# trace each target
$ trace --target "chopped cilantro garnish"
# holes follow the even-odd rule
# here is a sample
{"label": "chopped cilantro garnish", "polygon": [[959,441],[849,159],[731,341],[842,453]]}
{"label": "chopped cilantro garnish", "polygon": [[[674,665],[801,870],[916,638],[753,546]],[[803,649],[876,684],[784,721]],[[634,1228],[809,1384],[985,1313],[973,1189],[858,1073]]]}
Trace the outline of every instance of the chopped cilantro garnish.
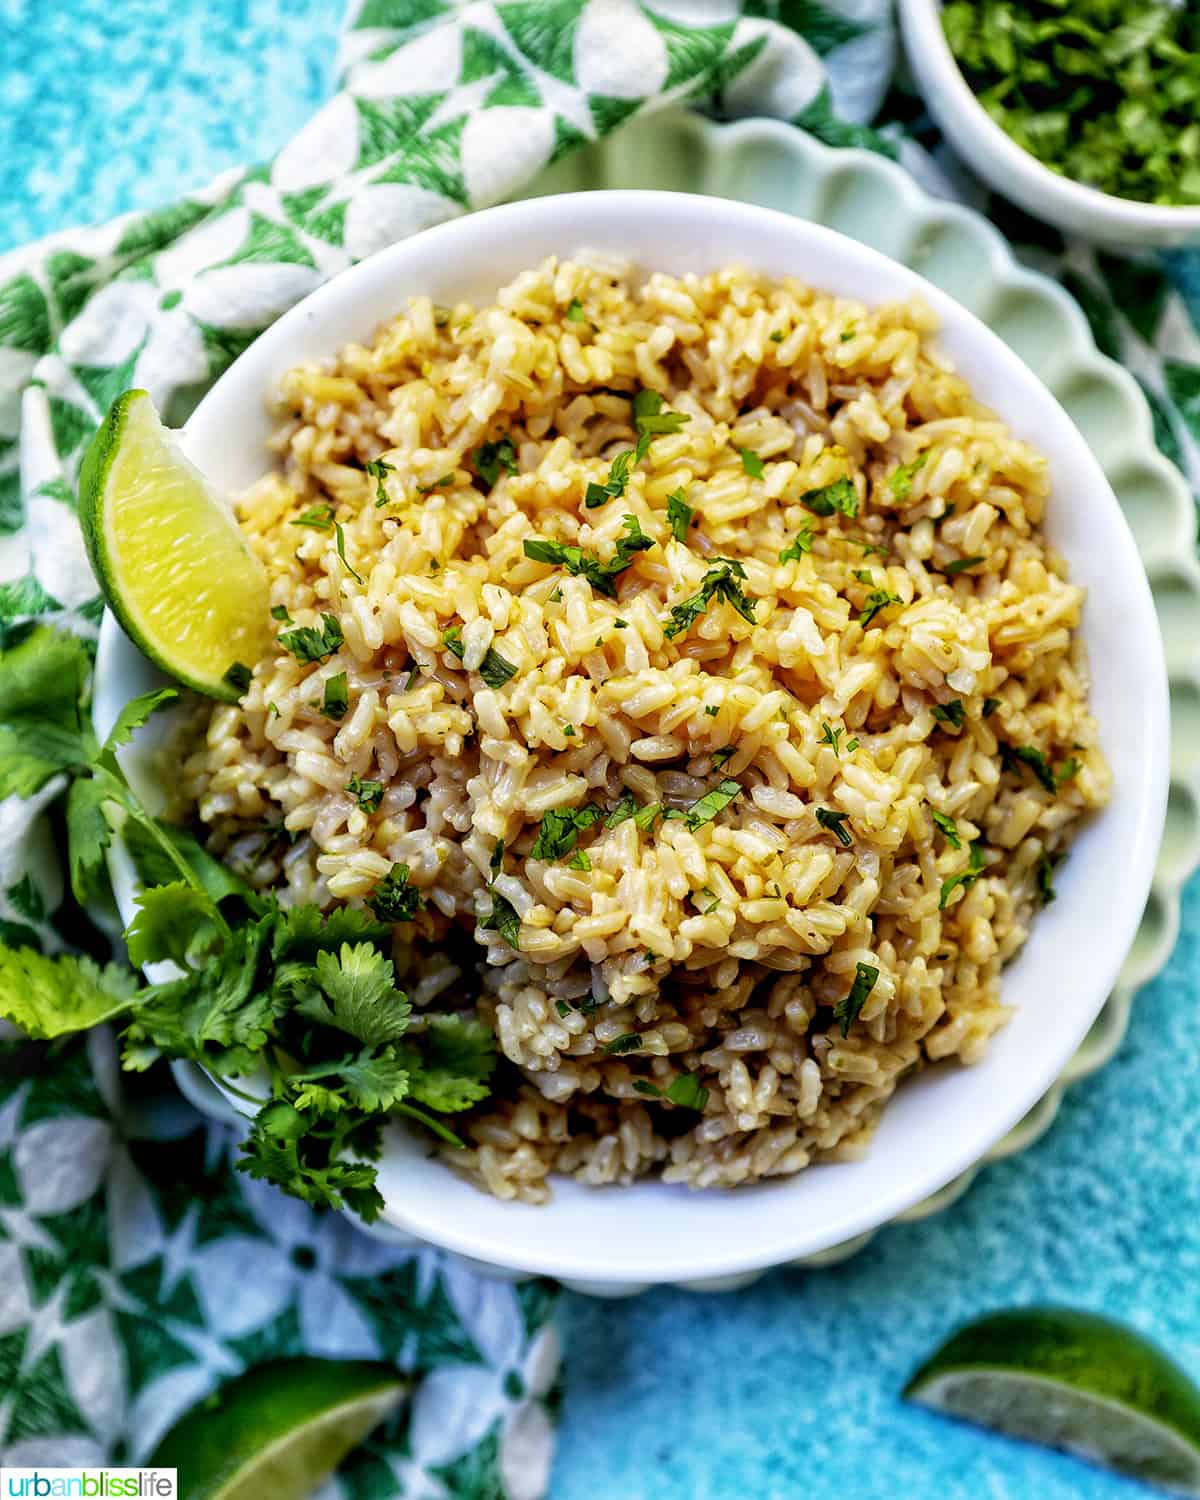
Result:
{"label": "chopped cilantro garnish", "polygon": [[409,865],[395,862],[367,899],[367,905],[381,921],[395,923],[411,921],[424,904],[420,891],[411,883]]}
{"label": "chopped cilantro garnish", "polygon": [[849,341],[855,336],[856,330],[855,325],[850,325],[839,334],[839,342],[845,342]]}
{"label": "chopped cilantro garnish", "polygon": [[670,639],[688,630],[694,622],[707,608],[713,597],[727,601],[748,623],[755,624],[754,601],[747,597],[739,581],[746,576],[744,566],[734,559],[717,558],[705,575],[697,592],[672,607],[664,629],[665,636]]}
{"label": "chopped cilantro garnish", "polygon": [[455,471],[450,471],[428,484],[417,485],[417,494],[427,494],[450,484],[455,478]]}
{"label": "chopped cilantro garnish", "polygon": [[573,297],[569,303],[565,313],[565,317],[567,321],[583,323],[587,321],[581,300],[577,297]]}
{"label": "chopped cilantro garnish", "polygon": [[953,891],[960,886],[965,890],[973,885],[983,871],[986,863],[982,841],[975,841],[970,848],[967,870],[943,881],[940,890],[938,906],[939,911],[944,910]]}
{"label": "chopped cilantro garnish", "polygon": [[420,669],[419,665],[414,665],[411,670],[405,683],[404,688],[404,692],[411,692],[420,675]]}
{"label": "chopped cilantro garnish", "polygon": [[538,537],[524,539],[523,546],[524,554],[532,560],[563,567],[570,575],[585,577],[597,591],[612,599],[617,596],[616,579],[632,565],[635,555],[654,546],[654,541],[644,533],[637,518],[627,514],[622,520],[626,534],[618,542],[612,559],[605,563],[578,546]]}
{"label": "chopped cilantro garnish", "polygon": [[483,931],[497,931],[503,940],[513,949],[519,951],[520,947],[519,937],[521,922],[521,918],[509,900],[493,889],[492,894],[492,908],[486,918],[479,924]]}
{"label": "chopped cilantro garnish", "polygon": [[847,1037],[851,1026],[858,1017],[879,976],[879,968],[860,962],[856,966],[855,978],[848,994],[834,1006],[834,1019],[840,1023],[842,1038]]}
{"label": "chopped cilantro garnish", "polygon": [[965,718],[965,707],[960,699],[950,700],[946,705],[934,704],[931,709],[932,716],[936,721],[958,728],[963,725]]}
{"label": "chopped cilantro garnish", "polygon": [[322,625],[320,631],[314,627],[298,627],[279,636],[279,644],[302,662],[316,662],[324,660],[340,648],[345,639],[339,622],[333,615],[325,613],[321,615]]}
{"label": "chopped cilantro garnish", "polygon": [[530,855],[532,859],[546,862],[563,858],[576,848],[579,834],[604,819],[604,809],[591,803],[577,808],[551,809],[543,815]]}
{"label": "chopped cilantro garnish", "polygon": [[502,469],[512,477],[518,473],[517,454],[511,438],[505,437],[496,441],[484,443],[470,455],[470,461],[478,474],[489,487],[494,487],[498,481]]}
{"label": "chopped cilantro garnish", "polygon": [[1043,852],[1039,860],[1037,871],[1037,888],[1040,905],[1044,907],[1056,899],[1056,893],[1053,883],[1054,870],[1064,856],[1060,854],[1051,856]]}
{"label": "chopped cilantro garnish", "polygon": [[618,630],[623,630],[628,628],[628,622],[618,616],[613,622],[614,628]]}
{"label": "chopped cilantro garnish", "polygon": [[1045,790],[1053,795],[1057,789],[1057,781],[1044,753],[1032,746],[1013,746],[1001,745],[1000,750],[1002,763],[1006,769],[1012,769],[1014,761],[1020,762],[1028,767]]}
{"label": "chopped cilantro garnish", "polygon": [[389,504],[389,499],[384,482],[386,474],[395,472],[395,466],[382,459],[377,459],[366,462],[365,473],[376,481],[376,508],[380,508]]}
{"label": "chopped cilantro garnish", "polygon": [[903,602],[899,596],[885,589],[874,589],[867,596],[858,617],[859,623],[865,628],[869,626],[879,612],[883,609]]}
{"label": "chopped cilantro garnish", "polygon": [[736,746],[728,745],[711,752],[710,758],[714,767],[720,769],[736,754]]}
{"label": "chopped cilantro garnish", "polygon": [[364,780],[355,773],[347,781],[346,790],[356,801],[363,813],[372,814],[378,811],[384,794],[384,786],[382,782],[373,780]]}
{"label": "chopped cilantro garnish", "polygon": [[812,552],[814,536],[811,524],[807,524],[799,530],[791,543],[779,553],[779,562],[784,563],[790,560],[798,560],[804,555]]}
{"label": "chopped cilantro garnish", "polygon": [[647,1097],[661,1098],[663,1096],[661,1088],[648,1080],[636,1079],[632,1083],[635,1092]]}
{"label": "chopped cilantro garnish", "polygon": [[657,819],[661,815],[665,817],[665,812],[662,803],[650,803],[636,810],[632,815],[632,820],[641,831],[649,831]]}
{"label": "chopped cilantro garnish", "polygon": [[835,755],[839,756],[839,742],[844,732],[844,728],[833,728],[829,723],[822,721],[822,733],[818,740],[818,744],[826,744],[831,747]]}
{"label": "chopped cilantro garnish", "polygon": [[572,1008],[566,1000],[562,999],[558,999],[555,1003],[556,1010],[560,1018],[565,1018],[570,1014]]}
{"label": "chopped cilantro garnish", "polygon": [[588,482],[585,492],[585,508],[598,508],[609,500],[623,496],[627,487],[634,463],[640,457],[634,449],[620,451],[611,461],[608,480],[603,484]]}
{"label": "chopped cilantro garnish", "polygon": [[688,530],[692,523],[694,516],[694,509],[687,504],[683,488],[679,488],[667,496],[667,515],[670,528],[676,540],[682,542],[686,541]]}
{"label": "chopped cilantro garnish", "polygon": [[361,585],[364,581],[362,577],[349,562],[346,556],[344,532],[342,525],[338,523],[334,527],[336,539],[336,549],[339,557],[346,569],[355,579]]}
{"label": "chopped cilantro garnish", "polygon": [[635,396],[633,402],[634,424],[640,440],[659,435],[676,433],[691,419],[687,414],[673,411],[663,411],[664,399],[660,393],[648,390],[641,390]]}
{"label": "chopped cilantro garnish", "polygon": [[704,712],[706,716],[715,717],[719,714],[720,709],[718,705],[705,705]]}
{"label": "chopped cilantro garnish", "polygon": [[982,707],[981,716],[985,719],[991,716],[1001,705],[1001,700],[994,697],[985,697]]}
{"label": "chopped cilantro garnish", "polygon": [[974,555],[954,560],[947,564],[942,570],[945,575],[953,576],[975,567],[986,560],[986,555]]}
{"label": "chopped cilantro garnish", "polygon": [[348,680],[345,671],[332,676],[325,681],[321,712],[325,717],[335,720],[342,720],[348,708]]}
{"label": "chopped cilantro garnish", "polygon": [[292,624],[292,618],[286,606],[281,604],[271,608],[270,612],[271,618],[277,621],[288,624]]}
{"label": "chopped cilantro garnish", "polygon": [[619,1055],[639,1050],[643,1044],[641,1035],[635,1032],[621,1035],[604,1045],[602,1050],[605,1055]]}
{"label": "chopped cilantro garnish", "polygon": [[893,499],[902,502],[910,498],[913,478],[927,462],[930,455],[928,450],[921,453],[911,464],[897,466],[890,476],[889,483]]}
{"label": "chopped cilantro garnish", "polygon": [[311,528],[322,531],[328,531],[333,528],[334,507],[330,504],[318,504],[310,507],[291,522],[292,525]]}
{"label": "chopped cilantro garnish", "polygon": [[708,1090],[700,1085],[698,1077],[692,1074],[684,1073],[675,1078],[667,1089],[666,1098],[679,1107],[702,1111],[706,1105],[709,1095]]}
{"label": "chopped cilantro garnish", "polygon": [[800,503],[816,515],[827,517],[840,513],[850,518],[855,518],[859,511],[858,496],[851,481],[845,476],[827,485],[809,490],[800,496]]}
{"label": "chopped cilantro garnish", "polygon": [[686,817],[689,829],[694,830],[711,821],[740,795],[742,788],[736,780],[728,778],[722,780],[719,785],[697,800],[687,811]]}
{"label": "chopped cilantro garnish", "polygon": [[756,479],[763,479],[765,475],[764,463],[761,457],[749,449],[738,447],[737,451],[741,459],[743,471],[746,475]]}
{"label": "chopped cilantro garnish", "polygon": [[855,544],[862,549],[864,558],[873,554],[879,555],[883,557],[887,556],[889,552],[889,548],[885,545],[881,545],[859,540],[855,540]]}
{"label": "chopped cilantro garnish", "polygon": [[962,845],[955,820],[940,811],[934,810],[932,814],[932,819],[937,828],[942,832],[950,846],[955,849],[960,849]]}
{"label": "chopped cilantro garnish", "polygon": [[252,674],[251,669],[241,662],[234,661],[224,674],[222,680],[232,688],[240,695],[244,694],[250,685]]}
{"label": "chopped cilantro garnish", "polygon": [[860,740],[856,737],[847,742],[847,743],[845,748],[848,754],[853,752],[860,746]]}
{"label": "chopped cilantro garnish", "polygon": [[848,819],[849,814],[821,807],[816,809],[816,819],[819,824],[828,831],[832,832],[841,844],[845,847],[850,847],[852,843],[852,837],[849,831],[843,826]]}
{"label": "chopped cilantro garnish", "polygon": [[638,805],[632,793],[624,791],[618,801],[608,813],[605,819],[606,828],[612,828],[633,817],[638,809]]}
{"label": "chopped cilantro garnish", "polygon": [[782,330],[775,330],[770,333],[769,336],[770,341],[778,344],[784,340],[785,335]]}
{"label": "chopped cilantro garnish", "polygon": [[591,861],[587,853],[579,848],[574,854],[568,863],[570,867],[586,872],[591,871],[592,867]]}
{"label": "chopped cilantro garnish", "polygon": [[[479,667],[479,673],[486,685],[493,688],[501,687],[516,675],[517,668],[493,648],[489,647]],[[466,649],[461,639],[461,627],[449,627],[443,632],[442,639],[443,643],[461,662],[464,658]]]}

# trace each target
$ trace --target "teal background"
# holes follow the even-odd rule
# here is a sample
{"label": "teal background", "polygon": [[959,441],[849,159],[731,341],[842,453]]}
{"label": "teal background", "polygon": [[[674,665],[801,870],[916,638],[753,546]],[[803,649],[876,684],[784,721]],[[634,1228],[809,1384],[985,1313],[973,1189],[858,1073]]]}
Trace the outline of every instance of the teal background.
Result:
{"label": "teal background", "polygon": [[[849,1265],[820,1273],[780,1272],[739,1294],[705,1298],[665,1290],[622,1303],[566,1299],[566,1395],[553,1500],[784,1500],[927,1500],[1107,1500],[1144,1494],[1140,1486],[1061,1457],[959,1427],[902,1404],[897,1395],[908,1373],[959,1321],[993,1307],[1050,1300],[1109,1312],[1155,1336],[1200,1377],[1200,1016],[1195,979],[1200,938],[1200,882],[1193,882],[1184,901],[1182,936],[1170,967],[1138,998],[1128,1039],[1113,1064],[1071,1090],[1049,1135],[1015,1160],[991,1167],[953,1209],[925,1223],[889,1229]],[[266,157],[285,140],[329,93],[341,3],[329,0],[0,0],[0,250],[70,224],[165,201],[234,164]]]}

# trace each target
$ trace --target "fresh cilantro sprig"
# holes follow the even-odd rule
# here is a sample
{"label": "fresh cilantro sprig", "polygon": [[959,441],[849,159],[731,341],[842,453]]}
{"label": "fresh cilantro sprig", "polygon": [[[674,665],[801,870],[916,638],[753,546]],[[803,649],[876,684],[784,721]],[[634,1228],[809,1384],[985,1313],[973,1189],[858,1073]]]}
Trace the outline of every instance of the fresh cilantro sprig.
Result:
{"label": "fresh cilantro sprig", "polygon": [[663,410],[664,400],[660,393],[642,389],[633,396],[633,422],[638,435],[634,448],[621,451],[611,460],[608,479],[603,484],[592,481],[586,485],[584,503],[586,508],[593,509],[624,495],[634,468],[647,456],[654,436],[678,432],[690,418],[687,414]]}
{"label": "fresh cilantro sprig", "polygon": [[[393,929],[362,911],[343,908],[324,916],[314,905],[283,910],[209,855],[194,838],[151,817],[125,778],[116,753],[154,712],[178,696],[170,687],[127,703],[103,744],[98,742],[84,714],[89,663],[80,643],[43,627],[0,654],[0,787],[38,790],[59,772],[73,777],[66,803],[72,885],[81,903],[91,894],[112,839],[122,837],[143,886],[124,939],[132,961],[140,966],[174,965],[172,975],[149,984],[115,964],[102,969],[89,959],[0,945],[0,1016],[36,1040],[54,1040],[111,1021],[121,1033],[123,1066],[139,1072],[160,1056],[196,1062],[257,1108],[239,1166],[314,1205],[351,1209],[372,1220],[382,1207],[374,1166],[387,1116],[406,1113],[449,1141],[458,1140],[436,1116],[461,1111],[485,1097],[495,1060],[490,1035],[479,1023],[451,1015],[428,1019],[410,1032],[410,1009],[388,955]],[[266,1101],[241,1089],[238,1079],[261,1076],[269,1087]]]}
{"label": "fresh cilantro sprig", "polygon": [[855,978],[847,995],[836,1003],[834,1009],[835,1020],[840,1023],[842,1038],[847,1037],[851,1027],[859,1015],[879,976],[878,968],[859,961],[856,965]]}
{"label": "fresh cilantro sprig", "polygon": [[[479,674],[487,686],[495,689],[503,686],[516,675],[518,668],[490,646],[478,668]],[[442,640],[447,649],[461,662],[465,658],[466,648],[461,640],[461,627],[449,627],[443,632]]]}

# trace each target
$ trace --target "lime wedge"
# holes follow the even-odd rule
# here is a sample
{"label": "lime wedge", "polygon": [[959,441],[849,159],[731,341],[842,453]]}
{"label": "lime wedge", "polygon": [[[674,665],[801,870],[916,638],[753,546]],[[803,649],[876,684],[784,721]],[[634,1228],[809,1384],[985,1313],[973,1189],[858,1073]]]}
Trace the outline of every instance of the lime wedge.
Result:
{"label": "lime wedge", "polygon": [[1182,1369],[1138,1333],[1099,1315],[1045,1306],[995,1313],[961,1329],[913,1375],[903,1393],[908,1399],[990,1429],[1060,1449],[1187,1496],[1200,1496],[1200,1390]]}
{"label": "lime wedge", "polygon": [[375,1426],[396,1408],[408,1387],[393,1367],[371,1363],[299,1358],[266,1363],[233,1380],[191,1410],[165,1435],[147,1465],[177,1468],[179,1500],[299,1500],[310,1495]]}
{"label": "lime wedge", "polygon": [[239,697],[237,666],[252,669],[270,644],[269,596],[265,570],[250,551],[229,508],[210,489],[203,476],[180,452],[145,391],[128,391],[117,398],[87,451],[80,474],[80,518],[89,556],[108,605],[134,643],[168,674],[208,695],[231,701]]}

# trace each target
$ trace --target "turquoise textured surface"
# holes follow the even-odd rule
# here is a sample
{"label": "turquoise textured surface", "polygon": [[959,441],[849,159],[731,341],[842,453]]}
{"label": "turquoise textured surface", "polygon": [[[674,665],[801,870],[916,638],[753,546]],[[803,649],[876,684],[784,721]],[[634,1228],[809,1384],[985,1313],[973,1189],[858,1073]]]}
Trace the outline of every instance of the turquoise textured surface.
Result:
{"label": "turquoise textured surface", "polygon": [[[1064,1458],[952,1425],[901,1403],[897,1394],[911,1368],[960,1320],[993,1307],[1047,1299],[1103,1310],[1151,1333],[1200,1378],[1200,1019],[1196,977],[1200,950],[1200,882],[1185,900],[1182,938],[1168,970],[1137,999],[1127,1040],[1112,1065],[1072,1089],[1050,1134],[1019,1158],[989,1168],[956,1207],[924,1223],[890,1228],[849,1265],[818,1273],[778,1273],[728,1298],[659,1291],[622,1304],[569,1299],[565,1318],[567,1395],[553,1493],[555,1500],[674,1500],[806,1499],[971,1500],[1106,1500],[1146,1493],[1139,1486]],[[170,199],[227,166],[264,156],[295,130],[327,92],[341,0],[0,0],[0,249],[74,222]]]}

